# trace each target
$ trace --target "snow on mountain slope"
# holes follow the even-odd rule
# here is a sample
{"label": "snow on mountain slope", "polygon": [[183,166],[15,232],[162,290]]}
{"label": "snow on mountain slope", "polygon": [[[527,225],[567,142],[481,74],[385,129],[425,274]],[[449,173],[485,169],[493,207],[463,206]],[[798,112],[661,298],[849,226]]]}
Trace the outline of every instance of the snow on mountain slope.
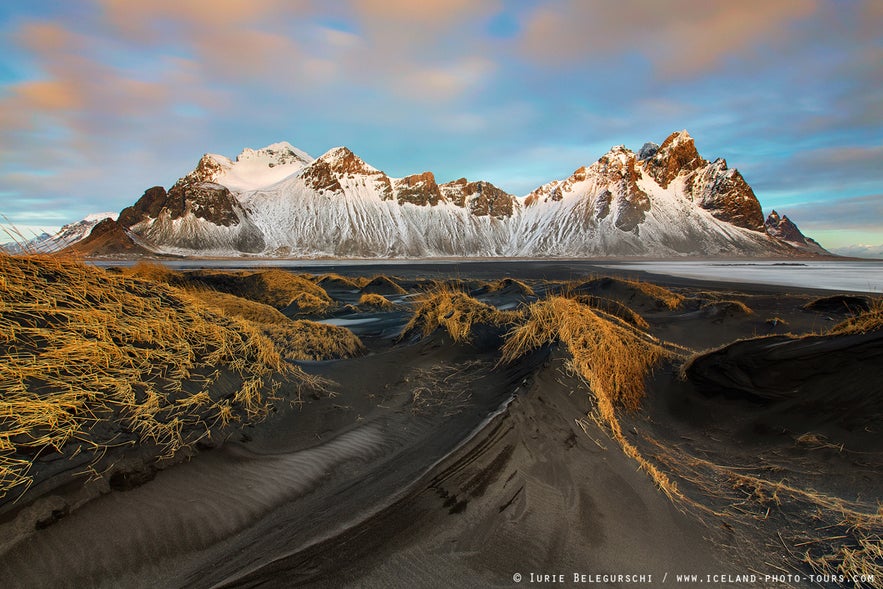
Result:
{"label": "snow on mountain slope", "polygon": [[51,253],[59,251],[81,241],[87,237],[95,226],[105,219],[109,218],[113,220],[117,219],[119,213],[113,212],[91,213],[81,220],[64,225],[55,235],[43,234],[27,241],[23,244],[11,243],[0,245],[4,250],[10,253],[22,253],[26,251],[31,251],[41,253]]}
{"label": "snow on mountain slope", "polygon": [[285,143],[258,150],[246,150],[233,162],[222,156],[205,155],[195,170],[178,181],[168,192],[156,186],[119,216],[122,227],[170,254],[225,255],[254,254],[303,257],[576,256],[784,255],[793,255],[808,251],[767,233],[759,202],[742,176],[720,159],[710,163],[698,155],[692,138],[684,131],[670,135],[660,146],[646,144],[637,155],[623,146],[615,147],[591,165],[579,168],[567,179],[550,182],[523,197],[515,197],[486,182],[470,182],[463,178],[439,185],[431,171],[395,179],[366,163],[346,147],[333,148],[315,160]]}
{"label": "snow on mountain slope", "polygon": [[213,154],[205,154],[194,171],[184,178],[187,182],[210,182],[220,184],[235,192],[239,192],[263,188],[276,183],[296,173],[314,160],[311,156],[286,142],[279,142],[257,150],[246,148],[233,160],[221,155]]}
{"label": "snow on mountain slope", "polygon": [[442,190],[449,194],[456,193],[456,188],[437,185],[430,173],[400,179],[392,178],[365,163],[346,148],[334,148],[301,173],[269,189],[243,193],[240,198],[249,217],[262,232],[266,240],[267,251],[275,255],[339,256],[348,257],[423,257],[461,255],[502,255],[506,232],[502,221],[492,215],[477,215],[465,204],[475,202],[477,195],[464,196],[464,205],[458,205],[446,198]]}

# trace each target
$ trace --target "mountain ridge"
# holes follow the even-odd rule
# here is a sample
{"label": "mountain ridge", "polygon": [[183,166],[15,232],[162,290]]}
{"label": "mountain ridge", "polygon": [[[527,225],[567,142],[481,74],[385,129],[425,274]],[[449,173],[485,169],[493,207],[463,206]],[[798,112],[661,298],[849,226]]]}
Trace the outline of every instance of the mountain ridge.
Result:
{"label": "mountain ridge", "polygon": [[760,203],[748,183],[721,158],[710,162],[699,155],[692,137],[685,130],[670,134],[661,144],[647,143],[637,153],[617,145],[593,163],[579,168],[566,179],[552,181],[519,198],[485,181],[461,179],[439,184],[431,171],[395,178],[365,162],[347,147],[334,147],[315,159],[284,141],[258,150],[246,149],[234,160],[213,154],[203,155],[195,169],[178,180],[169,190],[155,186],[120,214],[118,223],[125,232],[160,253],[184,255],[255,255],[289,257],[425,258],[432,257],[521,257],[763,255],[786,256],[828,254],[815,241],[795,237],[790,220],[784,228],[764,219]]}

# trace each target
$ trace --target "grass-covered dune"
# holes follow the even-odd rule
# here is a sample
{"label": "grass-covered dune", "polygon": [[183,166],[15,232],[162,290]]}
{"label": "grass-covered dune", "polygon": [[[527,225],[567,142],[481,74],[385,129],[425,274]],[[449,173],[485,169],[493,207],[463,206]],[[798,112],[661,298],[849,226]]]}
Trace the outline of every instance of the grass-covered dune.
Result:
{"label": "grass-covered dune", "polygon": [[79,262],[48,257],[0,255],[0,501],[16,496],[39,478],[39,465],[65,458],[87,470],[101,467],[101,458],[112,448],[143,445],[158,458],[168,458],[218,434],[234,423],[261,420],[275,402],[297,400],[302,387],[315,384],[313,379],[285,359],[257,323],[239,316],[247,313],[224,313],[224,305],[150,277],[114,274]]}

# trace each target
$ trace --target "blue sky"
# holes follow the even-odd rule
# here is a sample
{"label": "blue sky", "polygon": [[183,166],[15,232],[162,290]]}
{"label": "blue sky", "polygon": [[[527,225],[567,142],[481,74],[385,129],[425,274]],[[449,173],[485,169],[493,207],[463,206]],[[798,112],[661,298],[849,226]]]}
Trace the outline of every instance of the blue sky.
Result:
{"label": "blue sky", "polygon": [[604,1],[344,0],[333,2],[278,0],[85,0],[73,2],[30,1],[0,4],[0,209],[16,226],[53,228],[96,211],[121,210],[154,184],[168,186],[192,169],[205,151],[231,156],[284,139],[316,156],[337,145],[347,145],[368,162],[396,177],[431,169],[441,182],[459,177],[487,180],[519,196],[592,162],[619,143],[636,150],[646,141],[661,142],[670,132],[687,128],[706,159],[722,157],[744,174],[767,211],[775,207],[828,247],[883,244],[883,0]]}

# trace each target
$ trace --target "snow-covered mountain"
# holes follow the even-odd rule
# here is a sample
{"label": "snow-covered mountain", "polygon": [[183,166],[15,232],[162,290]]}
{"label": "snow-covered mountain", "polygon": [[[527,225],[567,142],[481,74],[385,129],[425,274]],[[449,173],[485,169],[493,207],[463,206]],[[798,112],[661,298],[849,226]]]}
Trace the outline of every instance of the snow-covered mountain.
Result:
{"label": "snow-covered mountain", "polygon": [[284,142],[258,150],[245,150],[234,160],[210,154],[171,188],[151,187],[134,205],[121,211],[118,224],[140,243],[160,252],[189,255],[255,255],[315,257],[567,256],[794,255],[823,252],[815,242],[794,240],[782,233],[782,226],[765,224],[760,204],[744,178],[721,159],[709,163],[699,155],[688,132],[672,133],[660,146],[648,142],[637,154],[619,145],[592,164],[578,169],[570,177],[545,184],[524,197],[516,197],[487,182],[469,182],[464,178],[439,185],[431,171],[395,179],[363,161],[346,147],[334,148],[316,159]]}
{"label": "snow-covered mountain", "polygon": [[11,242],[0,245],[0,247],[9,253],[33,252],[38,253],[54,253],[77,243],[88,237],[94,227],[104,220],[109,218],[115,221],[119,217],[117,212],[102,212],[88,215],[81,220],[64,225],[58,232],[53,235],[45,233],[28,240],[23,243]]}

